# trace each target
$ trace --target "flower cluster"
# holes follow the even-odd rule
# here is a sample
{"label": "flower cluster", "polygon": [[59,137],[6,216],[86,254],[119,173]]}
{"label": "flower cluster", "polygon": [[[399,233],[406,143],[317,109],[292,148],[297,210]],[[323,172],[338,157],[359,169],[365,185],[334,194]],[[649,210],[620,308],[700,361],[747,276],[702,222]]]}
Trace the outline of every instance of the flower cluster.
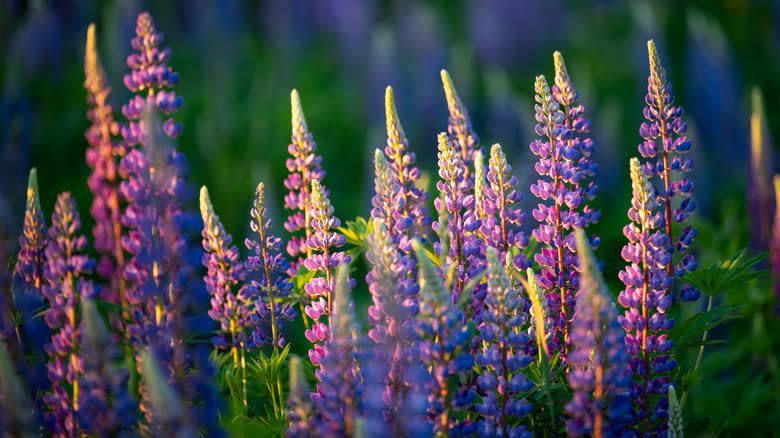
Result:
{"label": "flower cluster", "polygon": [[477,151],[481,151],[479,144],[479,139],[473,129],[472,124],[467,109],[461,100],[454,86],[451,78],[449,74],[446,70],[441,70],[441,76],[449,113],[448,126],[448,132],[454,143],[460,158],[466,167],[466,177],[468,177],[469,167],[474,161],[474,156]]}
{"label": "flower cluster", "polygon": [[304,236],[294,236],[287,242],[287,252],[292,257],[300,257],[296,262],[291,263],[290,276],[294,275],[304,258],[311,256],[311,250],[308,246],[308,241],[312,233],[312,206],[310,189],[314,180],[321,184],[326,172],[321,167],[322,158],[314,153],[316,146],[312,135],[309,131],[299,97],[298,92],[294,89],[291,93],[292,123],[292,138],[288,148],[291,158],[287,159],[286,164],[289,174],[283,183],[289,192],[284,198],[285,208],[294,211],[283,225],[290,234],[304,229]]}
{"label": "flower cluster", "polygon": [[622,231],[629,241],[620,253],[629,264],[619,275],[626,287],[619,295],[618,303],[627,310],[618,319],[625,332],[625,343],[631,358],[629,364],[635,378],[631,393],[634,400],[634,410],[638,431],[643,435],[664,431],[666,427],[664,420],[667,402],[665,395],[669,382],[669,375],[676,365],[676,361],[670,357],[672,342],[667,333],[674,325],[674,320],[668,317],[667,313],[673,300],[669,292],[672,280],[667,274],[666,267],[670,258],[668,238],[663,231],[664,217],[658,209],[657,194],[645,175],[637,158],[632,158],[630,164],[633,197],[628,216],[631,221]]}
{"label": "flower cluster", "polygon": [[47,417],[47,425],[55,436],[76,436],[79,430],[77,415],[79,408],[79,380],[84,371],[84,357],[80,354],[81,335],[77,319],[81,299],[93,299],[96,291],[92,284],[83,277],[94,271],[95,263],[87,255],[83,254],[87,247],[87,238],[79,234],[81,223],[75,202],[68,191],[58,196],[52,216],[52,225],[49,229],[49,242],[46,249],[46,264],[44,270],[44,276],[47,282],[42,288],[42,292],[49,302],[49,307],[44,319],[53,332],[51,342],[45,345],[45,350],[51,358],[48,365],[48,375],[53,385],[52,392],[44,398],[52,412]]}
{"label": "flower cluster", "polygon": [[[696,204],[692,197],[694,186],[693,182],[681,176],[678,180],[674,180],[674,175],[689,172],[693,165],[693,159],[685,156],[691,148],[691,141],[684,135],[688,125],[682,120],[683,110],[681,106],[674,106],[674,97],[671,83],[667,80],[665,71],[661,64],[654,42],[651,40],[647,43],[650,67],[645,107],[643,113],[647,121],[641,124],[639,132],[644,140],[638,147],[639,152],[645,160],[642,169],[648,178],[658,177],[662,182],[663,189],[658,193],[658,202],[664,210],[663,223],[671,251],[682,255],[675,266],[671,257],[666,262],[667,275],[673,278],[682,276],[687,272],[693,271],[698,266],[692,253],[687,252],[698,231],[689,224],[675,238],[672,228],[673,221],[680,224],[686,221],[695,208]],[[699,297],[700,292],[688,283],[680,288],[680,298],[685,301],[693,301]],[[679,199],[679,204],[675,209],[672,204]]]}
{"label": "flower cluster", "polygon": [[568,436],[624,436],[631,419],[632,406],[630,397],[631,385],[631,376],[628,366],[629,357],[624,340],[624,333],[617,319],[617,313],[590,247],[590,243],[582,229],[576,229],[578,254],[582,269],[581,288],[577,301],[575,317],[572,322],[571,339],[574,347],[569,356],[570,371],[568,377],[569,384],[574,392],[572,401],[565,407],[571,417],[567,423]]}

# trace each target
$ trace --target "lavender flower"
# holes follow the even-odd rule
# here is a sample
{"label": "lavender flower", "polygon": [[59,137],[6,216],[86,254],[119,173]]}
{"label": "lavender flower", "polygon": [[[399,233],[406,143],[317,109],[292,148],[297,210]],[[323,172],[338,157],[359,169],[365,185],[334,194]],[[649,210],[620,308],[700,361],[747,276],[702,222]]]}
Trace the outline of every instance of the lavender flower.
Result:
{"label": "lavender flower", "polygon": [[[317,413],[317,436],[332,437],[352,436],[355,432],[355,422],[362,414],[362,382],[361,369],[358,365],[358,358],[361,352],[360,329],[355,320],[352,302],[349,297],[349,281],[346,267],[341,267],[336,274],[337,277],[332,301],[330,336],[320,350],[319,367],[315,372],[318,380],[317,391],[311,395],[312,403]],[[314,198],[318,197],[317,193],[321,188],[313,189]]]}
{"label": "lavender flower", "polygon": [[666,315],[673,299],[669,291],[673,280],[667,275],[666,266],[671,256],[668,236],[663,232],[664,216],[657,210],[659,206],[657,193],[648,180],[637,158],[632,158],[630,163],[633,194],[631,207],[628,212],[631,222],[622,230],[629,241],[620,254],[630,264],[618,275],[627,287],[619,294],[618,303],[627,310],[617,319],[626,332],[625,342],[631,358],[629,364],[634,377],[632,394],[637,432],[644,436],[650,433],[663,433],[666,429],[665,419],[667,410],[666,390],[669,385],[669,375],[676,366],[676,362],[669,354],[673,343],[666,333],[673,327],[675,321]]}
{"label": "lavender flower", "polygon": [[[248,287],[253,296],[257,296],[257,310],[254,316],[258,318],[266,314],[270,315],[272,332],[271,343],[274,347],[282,347],[286,342],[279,332],[281,328],[281,318],[292,320],[295,316],[295,309],[289,304],[283,306],[275,301],[287,297],[292,289],[293,285],[287,275],[289,264],[281,252],[282,240],[270,234],[272,223],[265,208],[264,189],[264,184],[260,183],[257,188],[254,206],[250,213],[253,220],[250,224],[252,231],[258,234],[259,240],[245,239],[245,245],[249,250],[254,251],[255,255],[249,257],[246,263],[247,271],[260,271],[260,281],[251,281]],[[268,304],[264,301],[267,296]]]}
{"label": "lavender flower", "polygon": [[292,139],[288,148],[291,158],[287,159],[286,164],[289,174],[283,183],[289,192],[284,199],[285,208],[294,211],[283,225],[290,234],[304,229],[304,237],[294,236],[288,241],[287,252],[292,257],[299,257],[297,261],[292,263],[289,275],[294,276],[304,258],[311,256],[312,252],[308,246],[308,241],[313,232],[311,223],[312,217],[311,196],[310,189],[314,180],[321,184],[326,172],[321,167],[322,158],[314,153],[316,146],[312,134],[309,132],[297,90],[292,90],[291,95],[292,119]]}
{"label": "lavender flower", "polygon": [[[310,360],[316,365],[320,365],[323,352],[321,343],[333,335],[328,333],[332,327],[333,294],[335,285],[334,270],[343,265],[349,265],[351,258],[345,252],[336,250],[346,243],[346,237],[336,230],[340,225],[340,220],[333,215],[333,210],[324,188],[320,185],[319,180],[312,180],[310,202],[312,235],[308,238],[307,245],[313,254],[304,261],[304,266],[311,271],[315,271],[324,276],[313,277],[305,286],[305,290],[313,300],[305,308],[305,312],[313,321],[312,327],[306,330],[305,334],[308,340],[315,344],[309,352]],[[328,319],[327,326],[319,320],[324,314]],[[350,289],[354,287],[354,280],[348,280],[347,284]]]}
{"label": "lavender flower", "polygon": [[465,381],[466,375],[470,374],[474,359],[470,352],[470,334],[468,325],[463,324],[464,314],[452,301],[452,296],[438,275],[432,263],[427,257],[421,244],[416,240],[412,242],[420,265],[419,277],[420,291],[419,301],[420,307],[417,324],[420,358],[430,370],[432,378],[429,384],[429,394],[430,414],[434,421],[434,433],[438,436],[470,436],[475,432],[474,424],[464,420],[457,421],[454,413],[469,408],[474,402],[474,393],[466,388],[462,388],[461,378]]}
{"label": "lavender flower", "polygon": [[[691,181],[681,176],[679,180],[673,181],[673,172],[680,174],[690,171],[693,165],[693,159],[683,157],[691,148],[691,141],[683,135],[687,129],[687,124],[680,119],[683,113],[682,107],[675,107],[671,84],[666,77],[666,73],[661,64],[654,42],[651,40],[647,42],[651,74],[648,78],[648,92],[646,96],[646,106],[643,113],[647,122],[643,122],[640,128],[640,134],[644,140],[638,147],[640,153],[646,160],[641,168],[648,178],[658,177],[663,183],[663,189],[658,195],[658,203],[662,205],[664,210],[664,224],[671,251],[682,255],[675,266],[671,256],[666,262],[667,275],[671,278],[683,276],[687,272],[695,270],[697,265],[692,253],[686,253],[697,233],[696,229],[687,224],[676,239],[673,234],[672,221],[683,224],[695,208],[695,201],[691,198],[694,186]],[[680,298],[685,301],[693,301],[699,297],[700,292],[688,283],[680,288]],[[679,198],[679,206],[673,210],[672,203]],[[656,140],[660,138],[660,147]]]}
{"label": "lavender flower", "polygon": [[[133,93],[148,92],[145,98],[138,94],[134,96],[127,104],[122,106],[122,113],[129,121],[128,125],[121,128],[121,133],[127,145],[131,146],[144,143],[143,130],[139,122],[145,110],[149,108],[154,108],[167,115],[174,113],[180,108],[183,100],[172,91],[166,91],[178,82],[178,73],[174,72],[172,68],[167,65],[171,52],[169,48],[161,49],[157,47],[163,42],[163,35],[156,30],[152,17],[147,11],[139,14],[136,26],[136,35],[132,41],[132,48],[138,52],[127,56],[127,66],[132,70],[124,78],[124,84]],[[164,133],[171,138],[177,138],[181,131],[181,125],[176,123],[173,118],[168,118],[162,125]]]}
{"label": "lavender flower", "polygon": [[631,373],[628,365],[629,357],[625,344],[623,331],[617,319],[617,313],[584,231],[578,228],[575,232],[582,275],[581,287],[571,328],[572,350],[569,357],[570,370],[568,376],[569,384],[574,393],[572,401],[567,404],[566,409],[571,416],[567,423],[568,436],[609,436],[623,437],[632,418],[631,386]]}
{"label": "lavender flower", "polygon": [[459,97],[449,74],[446,70],[441,70],[441,77],[449,111],[448,128],[448,132],[453,141],[462,161],[466,168],[465,178],[468,178],[469,168],[474,161],[474,155],[477,150],[481,150],[479,143],[479,139],[473,129],[467,109]]}
{"label": "lavender flower", "polygon": [[574,303],[574,293],[578,288],[578,279],[574,237],[571,228],[584,226],[586,220],[578,212],[584,201],[583,191],[578,185],[583,176],[577,163],[579,151],[569,143],[573,133],[565,124],[566,116],[559,110],[559,104],[555,101],[544,76],[540,74],[535,81],[536,103],[536,134],[543,138],[535,140],[530,145],[531,151],[540,157],[534,168],[542,178],[530,186],[531,192],[542,201],[532,213],[534,217],[540,224],[532,233],[534,238],[545,246],[534,257],[542,268],[539,283],[546,292],[550,315],[553,319],[553,329],[552,349],[562,348],[562,358],[566,358],[569,342],[569,329]]}
{"label": "lavender flower", "polygon": [[88,30],[85,57],[85,87],[87,91],[87,101],[90,107],[87,113],[88,119],[93,123],[84,134],[90,146],[86,153],[86,161],[92,172],[88,179],[88,185],[93,195],[93,202],[90,210],[95,220],[95,225],[92,230],[95,248],[99,255],[97,270],[98,275],[111,281],[111,287],[105,288],[103,298],[107,301],[126,307],[125,298],[125,281],[121,274],[125,260],[121,245],[122,228],[120,222],[121,212],[119,204],[116,156],[124,154],[124,150],[111,138],[118,133],[118,126],[113,117],[113,107],[107,102],[111,91],[96,48],[95,25],[91,24]]}
{"label": "lavender flower", "polygon": [[386,225],[394,240],[406,254],[412,255],[411,238],[422,236],[431,220],[426,214],[425,203],[429,194],[415,185],[421,176],[420,170],[412,165],[417,161],[415,154],[409,151],[408,142],[399,118],[395,105],[392,88],[388,86],[386,90],[385,99],[386,125],[387,131],[387,144],[384,151],[388,160],[388,165],[393,183],[398,187],[393,194],[391,219]]}
{"label": "lavender flower", "polygon": [[529,437],[533,435],[521,425],[517,425],[517,420],[529,414],[533,407],[520,395],[533,389],[533,382],[528,381],[522,373],[523,369],[531,362],[531,358],[523,352],[530,339],[520,328],[526,324],[527,315],[524,311],[523,298],[511,287],[506,273],[499,260],[497,250],[489,246],[487,251],[488,267],[488,291],[486,299],[486,311],[483,312],[479,328],[482,340],[482,347],[476,361],[484,373],[477,378],[477,385],[482,395],[481,402],[476,405],[476,411],[479,415],[478,432],[481,437]]}
{"label": "lavender flower", "polygon": [[49,242],[46,249],[46,264],[44,268],[44,276],[47,282],[42,288],[43,295],[47,298],[50,307],[44,317],[47,324],[53,331],[51,342],[44,347],[50,358],[48,365],[48,374],[53,386],[52,393],[45,395],[45,401],[52,412],[47,415],[47,428],[56,436],[70,437],[78,435],[80,429],[77,419],[79,408],[79,380],[84,371],[84,358],[81,354],[81,335],[77,319],[81,299],[89,299],[94,297],[96,291],[91,283],[82,277],[94,271],[95,263],[84,252],[87,246],[87,240],[83,235],[79,235],[81,224],[76,205],[69,192],[64,192],[58,196],[49,231]]}
{"label": "lavender flower", "polygon": [[[439,254],[447,259],[447,264],[455,266],[457,282],[454,288],[452,300],[457,301],[469,279],[476,275],[479,267],[475,255],[480,254],[482,250],[482,242],[477,237],[476,232],[481,225],[481,221],[476,214],[465,214],[464,211],[473,211],[475,206],[475,198],[470,192],[473,186],[473,181],[467,177],[465,165],[446,133],[440,133],[438,137],[439,151],[439,175],[441,179],[437,183],[437,187],[442,196],[434,201],[434,205],[439,212],[446,215],[448,219],[448,238],[452,243],[447,254]],[[472,307],[476,310],[481,306],[480,302],[484,295],[475,299]],[[433,230],[440,233],[441,221],[433,223]],[[441,251],[440,243],[437,247],[437,253]]]}

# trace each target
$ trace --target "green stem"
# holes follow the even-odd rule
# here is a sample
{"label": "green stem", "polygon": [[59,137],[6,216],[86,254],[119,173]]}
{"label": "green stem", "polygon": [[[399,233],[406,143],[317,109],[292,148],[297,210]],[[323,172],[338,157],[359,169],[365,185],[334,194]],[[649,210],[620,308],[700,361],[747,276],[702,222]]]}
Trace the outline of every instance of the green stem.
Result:
{"label": "green stem", "polygon": [[[706,342],[708,334],[708,330],[704,330],[702,337],[702,345],[700,345],[699,351],[697,357],[694,368],[694,372],[699,369],[701,362],[703,354],[704,346],[704,342]],[[688,394],[688,390],[686,389],[681,398],[680,405],[680,410],[684,407]],[[710,295],[708,301],[707,309],[707,313],[711,312],[713,301],[713,297],[714,296]]]}

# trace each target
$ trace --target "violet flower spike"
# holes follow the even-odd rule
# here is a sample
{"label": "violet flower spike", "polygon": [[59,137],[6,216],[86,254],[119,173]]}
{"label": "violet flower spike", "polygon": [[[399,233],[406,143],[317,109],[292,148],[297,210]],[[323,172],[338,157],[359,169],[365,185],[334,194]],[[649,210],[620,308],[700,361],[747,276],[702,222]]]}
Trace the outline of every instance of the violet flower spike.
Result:
{"label": "violet flower spike", "polygon": [[448,72],[444,69],[440,72],[448,108],[449,113],[448,126],[448,132],[466,168],[466,178],[468,175],[470,166],[474,161],[474,155],[477,150],[481,150],[479,143],[479,139],[473,129],[471,121],[466,107],[461,100],[454,86],[451,78]]}
{"label": "violet flower spike", "polygon": [[[393,184],[397,184],[398,188],[395,192],[393,203],[392,221],[386,225],[394,240],[400,247],[402,251],[413,257],[413,252],[411,246],[411,239],[417,237],[423,237],[427,228],[431,222],[431,218],[427,216],[425,204],[429,194],[416,185],[421,175],[420,169],[413,166],[416,160],[415,154],[409,151],[409,145],[398,115],[395,105],[393,90],[388,85],[385,95],[385,105],[387,140],[387,144],[384,150],[390,170]],[[411,272],[411,278],[415,278],[415,272]]]}
{"label": "violet flower spike", "polygon": [[632,402],[630,396],[632,381],[628,363],[630,358],[625,345],[624,333],[617,319],[617,312],[591,249],[591,245],[583,230],[579,228],[575,230],[581,270],[580,290],[571,329],[572,349],[569,356],[568,382],[573,391],[573,399],[565,407],[570,416],[567,425],[567,432],[571,437],[588,436],[617,437],[627,436],[632,419]]}
{"label": "violet flower spike", "polygon": [[[182,99],[172,91],[168,91],[178,82],[178,73],[174,72],[167,64],[172,53],[169,48],[162,49],[158,47],[163,41],[163,34],[157,31],[152,18],[148,12],[139,13],[135,30],[136,35],[132,40],[132,48],[138,52],[129,55],[126,64],[132,71],[124,76],[124,84],[131,92],[136,93],[127,104],[122,106],[122,113],[129,121],[128,125],[121,128],[121,133],[127,146],[131,147],[137,144],[144,144],[143,129],[139,123],[145,110],[151,107],[167,115],[174,113],[182,106]],[[163,130],[168,137],[175,138],[181,133],[181,124],[176,123],[173,118],[168,118],[162,125]],[[146,96],[142,96],[141,92],[146,92]]]}
{"label": "violet flower spike", "polygon": [[14,274],[21,280],[23,292],[36,296],[40,296],[43,282],[43,272],[45,261],[44,253],[48,243],[48,236],[46,222],[40,202],[37,176],[37,172],[34,167],[30,172],[27,191],[27,201],[22,235],[19,240],[20,247]]}
{"label": "violet flower spike", "polygon": [[260,183],[257,188],[253,207],[250,212],[251,219],[250,229],[258,235],[258,240],[246,239],[245,246],[255,254],[247,258],[246,269],[250,271],[256,271],[260,273],[260,281],[251,281],[248,287],[252,295],[257,297],[257,310],[253,317],[262,318],[264,314],[270,315],[271,335],[270,343],[276,348],[284,346],[285,341],[280,332],[282,319],[291,320],[296,316],[295,308],[290,304],[282,305],[276,301],[283,299],[289,295],[293,285],[287,274],[291,265],[281,252],[282,240],[270,234],[272,223],[265,207],[264,184]]}
{"label": "violet flower spike", "polygon": [[577,264],[573,228],[584,226],[585,220],[578,212],[584,201],[583,191],[578,185],[583,176],[578,165],[579,151],[568,144],[573,133],[565,125],[566,116],[560,111],[544,76],[540,74],[535,81],[536,134],[541,137],[530,144],[531,151],[540,158],[534,167],[542,179],[531,185],[530,190],[542,202],[531,212],[540,226],[532,231],[532,236],[543,246],[533,259],[542,267],[538,280],[546,294],[550,312],[554,324],[551,328],[554,334],[551,349],[562,349],[562,360],[566,358],[569,343],[568,337],[574,302],[574,293],[578,288]]}
{"label": "violet flower spike", "polygon": [[[673,236],[672,221],[683,225],[697,205],[692,198],[694,183],[680,175],[679,179],[674,180],[674,175],[689,172],[693,165],[693,159],[685,156],[691,148],[691,141],[683,135],[687,129],[687,124],[682,120],[683,110],[680,106],[675,107],[671,84],[667,79],[653,40],[649,40],[647,45],[649,57],[650,69],[645,107],[643,113],[647,122],[643,122],[639,131],[644,141],[638,147],[640,153],[645,160],[642,169],[648,178],[658,177],[662,182],[663,189],[658,195],[658,202],[664,210],[664,226],[672,253],[677,253],[681,255],[676,265],[671,257],[667,261],[667,275],[673,279],[696,269],[698,265],[692,253],[687,252],[698,231],[690,225],[686,225],[677,237]],[[695,301],[700,295],[700,291],[689,284],[684,284],[680,289],[680,298],[684,301]],[[673,210],[672,203],[679,199],[679,206]],[[660,145],[656,142],[660,138]],[[673,288],[673,283],[668,287]]]}
{"label": "violet flower spike", "polygon": [[310,397],[310,389],[305,377],[303,363],[300,357],[296,356],[291,356],[289,366],[289,396],[287,400],[288,409],[286,411],[288,422],[285,432],[285,436],[292,438],[314,438],[314,432],[310,426],[310,422],[317,421],[313,416],[312,407]]}
{"label": "violet flower spike", "polygon": [[[311,328],[306,330],[305,334],[308,340],[314,344],[313,348],[309,351],[309,357],[315,365],[319,365],[322,357],[322,342],[331,337],[332,322],[333,298],[335,283],[335,269],[343,265],[348,266],[352,259],[345,252],[336,250],[346,243],[346,237],[336,230],[340,225],[340,220],[333,215],[334,210],[330,203],[324,188],[320,184],[318,180],[313,180],[311,187],[311,197],[310,201],[312,234],[308,239],[307,246],[312,250],[312,255],[304,261],[304,266],[311,271],[317,271],[321,276],[316,276],[303,287],[312,300],[305,308],[305,312],[313,321]],[[348,278],[347,285],[351,290],[354,286],[354,280]],[[323,316],[327,316],[327,325],[319,320]]]}
{"label": "violet flower spike", "polygon": [[294,236],[287,242],[287,252],[292,258],[299,257],[291,265],[290,276],[294,276],[304,258],[311,256],[312,252],[308,246],[308,240],[312,234],[311,217],[311,189],[312,181],[316,180],[321,183],[326,173],[321,166],[322,158],[315,154],[316,144],[308,128],[297,90],[291,90],[292,132],[291,142],[288,147],[291,158],[286,159],[286,167],[290,173],[283,184],[290,191],[284,198],[284,207],[293,211],[284,224],[285,229],[292,234],[304,230],[304,236]]}
{"label": "violet flower spike", "polygon": [[626,287],[619,295],[618,302],[626,311],[617,319],[625,331],[625,342],[631,358],[629,364],[634,377],[632,394],[634,407],[634,422],[637,432],[644,436],[650,433],[663,433],[666,428],[665,418],[667,407],[666,391],[670,381],[669,376],[676,366],[676,361],[671,357],[672,341],[667,334],[674,325],[674,321],[666,315],[673,300],[670,291],[673,279],[667,275],[666,267],[670,258],[668,238],[663,230],[664,220],[663,213],[659,211],[657,192],[649,182],[637,158],[632,158],[630,163],[633,194],[631,207],[628,212],[631,222],[622,230],[629,241],[620,254],[630,264],[618,274]]}
{"label": "violet flower spike", "polygon": [[87,281],[83,277],[92,273],[96,264],[84,253],[87,248],[87,238],[80,234],[81,223],[75,202],[68,191],[58,196],[49,231],[49,242],[46,249],[46,263],[43,274],[47,282],[42,288],[43,295],[47,298],[50,307],[44,316],[46,323],[53,331],[51,339],[44,347],[50,358],[48,365],[48,372],[52,385],[52,393],[47,394],[44,399],[51,411],[46,417],[47,428],[57,437],[72,437],[80,435],[80,428],[77,416],[80,401],[79,392],[79,383],[84,370],[84,358],[81,352],[81,333],[77,319],[81,300],[94,298],[96,292],[91,282]]}
{"label": "violet flower spike", "polygon": [[531,437],[532,433],[521,425],[512,425],[532,411],[532,406],[520,395],[533,389],[534,384],[526,379],[522,371],[533,360],[523,352],[529,342],[529,336],[519,329],[527,323],[527,314],[524,310],[525,304],[522,296],[512,287],[495,248],[488,247],[487,252],[488,267],[486,309],[483,313],[479,327],[482,344],[476,362],[484,372],[476,379],[478,391],[482,394],[481,403],[476,404],[475,409],[479,416],[477,429],[480,437]]}
{"label": "violet flower spike", "polygon": [[92,172],[88,179],[88,185],[93,195],[93,199],[90,211],[95,219],[95,225],[92,230],[95,249],[99,255],[96,272],[99,276],[110,281],[111,287],[105,288],[103,299],[126,308],[125,297],[126,281],[121,275],[125,261],[121,245],[122,231],[118,189],[119,186],[117,156],[123,155],[125,150],[111,137],[118,134],[119,128],[114,119],[112,106],[108,102],[111,90],[98,54],[94,22],[88,29],[85,57],[85,85],[89,107],[87,115],[92,124],[86,131],[85,136],[90,146],[86,152],[86,161]]}

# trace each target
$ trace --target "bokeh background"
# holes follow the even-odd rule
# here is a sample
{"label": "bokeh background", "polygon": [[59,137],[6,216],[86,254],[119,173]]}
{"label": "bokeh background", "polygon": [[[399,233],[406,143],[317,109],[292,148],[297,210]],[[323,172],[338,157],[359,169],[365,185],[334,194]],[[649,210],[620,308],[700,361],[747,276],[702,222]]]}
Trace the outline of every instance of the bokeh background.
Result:
{"label": "bokeh background", "polygon": [[[58,191],[71,189],[86,217],[89,200],[84,132],[87,127],[83,59],[87,25],[96,22],[101,55],[113,88],[112,100],[116,109],[130,96],[122,84],[138,11],[150,10],[173,52],[170,65],[181,74],[176,91],[185,101],[176,118],[185,127],[177,143],[190,162],[189,180],[195,187],[205,184],[227,229],[241,242],[248,227],[248,213],[254,188],[260,180],[272,194],[275,223],[281,225],[284,166],[290,135],[290,89],[297,88],[326,170],[336,214],[344,220],[368,215],[373,188],[373,149],[385,145],[383,89],[392,84],[402,122],[431,188],[436,177],[436,133],[446,130],[447,110],[439,75],[440,68],[449,69],[484,146],[501,142],[524,188],[535,178],[528,144],[533,138],[533,81],[536,74],[553,75],[552,52],[560,49],[592,123],[602,221],[592,228],[603,238],[598,254],[605,262],[605,273],[617,292],[617,272],[623,265],[619,257],[630,194],[627,160],[636,155],[648,69],[646,40],[655,39],[679,104],[684,106],[696,165],[693,173],[702,264],[749,243],[746,197],[750,143],[750,95],[755,86],[763,93],[770,135],[780,130],[780,2],[772,0],[690,0],[686,1],[442,0],[430,2],[361,0],[216,1],[206,0],[154,1],[126,0],[0,0],[0,237],[10,253],[21,227],[27,170],[38,167],[44,211],[50,212]],[[731,407],[723,396],[698,410],[716,409],[725,417]],[[525,188],[527,213],[535,205]],[[741,424],[762,420],[747,413]]]}

